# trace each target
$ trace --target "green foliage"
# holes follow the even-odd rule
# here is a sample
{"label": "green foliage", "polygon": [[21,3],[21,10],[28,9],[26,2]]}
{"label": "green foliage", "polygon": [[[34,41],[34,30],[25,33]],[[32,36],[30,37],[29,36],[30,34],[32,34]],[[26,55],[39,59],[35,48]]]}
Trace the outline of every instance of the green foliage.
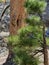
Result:
{"label": "green foliage", "polygon": [[36,58],[33,57],[28,54],[27,51],[24,51],[26,50],[21,47],[19,48],[18,46],[17,48],[15,47],[13,51],[14,51],[15,55],[15,58],[13,59],[16,63],[18,65],[37,65],[38,62]]}
{"label": "green foliage", "polygon": [[[21,32],[20,36],[18,36],[19,37],[17,41],[17,36],[13,36],[12,37],[10,36],[10,38],[9,38],[9,43],[11,43],[11,46],[14,46],[12,47],[12,51],[15,54],[15,57],[13,58],[13,60],[17,65],[38,65],[38,60],[29,54],[32,53],[33,47],[30,43],[32,41],[32,39],[29,40],[29,39],[27,40],[27,39],[24,34],[26,34],[27,32],[26,33],[23,32],[23,35],[22,32]],[[23,37],[26,38],[26,39],[23,39]],[[21,35],[22,35],[22,36]],[[15,39],[15,40],[14,40]],[[29,42],[28,42],[29,41]]]}
{"label": "green foliage", "polygon": [[30,25],[34,26],[37,25],[35,26],[40,26],[42,22],[41,21],[40,17],[36,15],[29,15],[26,19],[26,23]]}
{"label": "green foliage", "polygon": [[[10,36],[9,38],[9,42],[13,44],[12,45],[17,45],[18,44],[20,46],[35,46],[40,45],[40,42],[38,42],[39,40],[37,39],[42,39],[42,29],[41,31],[40,27],[36,26],[28,26],[30,25],[27,26],[23,28],[18,31],[18,35],[14,36]],[[15,43],[13,43],[13,42],[14,42]]]}
{"label": "green foliage", "polygon": [[[26,26],[26,27],[22,28],[18,31],[18,34],[14,36],[11,36],[8,38],[9,39],[9,42],[11,44],[11,46],[14,46],[12,47],[12,50],[15,55],[15,56],[13,60],[17,65],[38,65],[38,60],[34,57],[32,55],[29,54],[32,53],[33,50],[35,50],[33,47],[34,46],[40,45],[40,43],[38,42],[38,39],[41,37],[41,34],[39,34],[39,31],[37,27],[33,27],[33,26]],[[37,30],[38,30],[38,31]],[[41,31],[41,30],[40,30]],[[35,33],[36,32],[36,33]],[[38,33],[37,33],[38,32]]]}
{"label": "green foliage", "polygon": [[46,6],[46,2],[42,0],[26,0],[25,7],[26,7],[28,12],[33,13],[40,13],[44,11]]}

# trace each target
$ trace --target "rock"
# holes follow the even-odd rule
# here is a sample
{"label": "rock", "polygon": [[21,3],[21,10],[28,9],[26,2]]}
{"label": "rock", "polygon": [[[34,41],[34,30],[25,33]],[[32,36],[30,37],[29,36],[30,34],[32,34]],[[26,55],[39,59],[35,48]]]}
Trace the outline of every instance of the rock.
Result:
{"label": "rock", "polygon": [[3,38],[3,40],[6,44],[8,42],[8,38],[6,37],[7,38]]}
{"label": "rock", "polygon": [[9,53],[9,50],[5,47],[0,47],[0,65],[3,65],[6,61],[8,57]]}
{"label": "rock", "polygon": [[[9,53],[9,50],[5,47],[7,47],[7,38],[5,38],[9,36],[9,33],[10,35],[8,28],[9,30],[8,26],[9,28],[9,23],[10,19],[9,21],[10,18],[8,14],[5,14],[8,12],[6,12],[3,17],[1,21],[0,22],[0,65],[3,65],[6,61],[8,57]],[[7,6],[8,2],[7,4],[0,3],[0,16],[2,13],[4,5],[5,6]],[[2,46],[2,47],[1,48],[1,46]]]}
{"label": "rock", "polygon": [[2,31],[0,34],[1,37],[6,37],[10,35],[10,34],[11,33]]}
{"label": "rock", "polygon": [[7,47],[7,43],[1,43],[2,48],[3,47]]}

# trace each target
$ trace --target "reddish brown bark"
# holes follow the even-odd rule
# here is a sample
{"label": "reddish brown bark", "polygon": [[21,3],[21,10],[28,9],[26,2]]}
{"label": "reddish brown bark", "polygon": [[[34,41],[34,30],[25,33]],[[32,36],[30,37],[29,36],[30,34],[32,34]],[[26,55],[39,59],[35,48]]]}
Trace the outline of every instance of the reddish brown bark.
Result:
{"label": "reddish brown bark", "polygon": [[26,0],[10,0],[10,12],[11,10],[10,14],[10,18],[11,16],[10,21],[10,33],[11,35],[15,35],[16,34],[18,29],[24,26],[25,13],[24,6],[24,1]]}

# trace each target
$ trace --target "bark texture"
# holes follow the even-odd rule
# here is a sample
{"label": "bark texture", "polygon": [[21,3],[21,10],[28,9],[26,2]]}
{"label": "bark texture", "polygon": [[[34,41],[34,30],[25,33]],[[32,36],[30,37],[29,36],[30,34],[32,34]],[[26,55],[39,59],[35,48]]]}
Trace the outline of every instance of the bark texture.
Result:
{"label": "bark texture", "polygon": [[10,33],[11,35],[15,35],[17,32],[17,30],[25,25],[24,23],[25,15],[24,4],[25,0],[10,0],[10,12],[11,10],[10,14],[10,18],[11,16],[10,21]]}

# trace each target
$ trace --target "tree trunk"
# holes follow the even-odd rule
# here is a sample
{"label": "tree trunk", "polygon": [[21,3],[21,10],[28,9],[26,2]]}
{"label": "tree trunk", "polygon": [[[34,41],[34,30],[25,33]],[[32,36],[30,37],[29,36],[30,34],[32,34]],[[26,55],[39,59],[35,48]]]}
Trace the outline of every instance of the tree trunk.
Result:
{"label": "tree trunk", "polygon": [[48,65],[48,54],[46,42],[45,35],[45,25],[43,23],[43,40],[44,46],[43,47],[44,59],[44,65]]}
{"label": "tree trunk", "polygon": [[18,29],[24,26],[25,13],[24,6],[24,1],[26,0],[10,0],[10,18],[11,16],[10,21],[10,33],[11,35],[15,35],[16,34]]}

